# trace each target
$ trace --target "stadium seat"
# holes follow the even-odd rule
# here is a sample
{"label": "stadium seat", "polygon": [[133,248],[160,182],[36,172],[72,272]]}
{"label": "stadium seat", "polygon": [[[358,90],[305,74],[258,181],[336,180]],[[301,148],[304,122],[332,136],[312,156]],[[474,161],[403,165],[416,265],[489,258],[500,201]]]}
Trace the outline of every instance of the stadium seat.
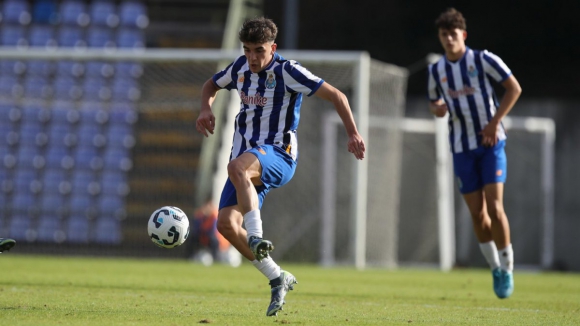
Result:
{"label": "stadium seat", "polygon": [[111,28],[115,28],[119,23],[119,17],[116,12],[116,6],[114,1],[108,0],[96,0],[91,2],[90,7],[90,13],[92,24],[100,26],[106,26]]}
{"label": "stadium seat", "polygon": [[86,75],[89,77],[103,77],[108,78],[114,75],[114,69],[113,65],[107,62],[99,61],[90,61],[86,63]]}
{"label": "stadium seat", "polygon": [[87,42],[89,47],[94,48],[114,48],[115,44],[112,30],[108,28],[104,27],[95,27],[97,26],[88,28],[87,37]]}
{"label": "stadium seat", "polygon": [[68,219],[66,223],[66,227],[67,241],[73,243],[88,243],[89,239],[90,223],[86,216],[82,214],[72,214]]}
{"label": "stadium seat", "polygon": [[101,77],[86,77],[83,83],[83,99],[87,101],[108,101],[111,97],[111,90],[106,79]]}
{"label": "stadium seat", "polygon": [[56,72],[58,76],[62,76],[67,77],[65,76],[79,77],[83,76],[85,72],[85,66],[82,62],[78,62],[70,60],[59,60],[57,64]]}
{"label": "stadium seat", "polygon": [[77,169],[96,170],[100,170],[103,166],[103,159],[99,156],[98,149],[91,144],[90,146],[86,146],[80,145],[75,149],[74,155],[75,165]]}
{"label": "stadium seat", "polygon": [[15,155],[8,148],[4,147],[0,147],[0,158],[2,159],[1,163],[3,163],[4,168],[10,169],[14,167],[15,166],[17,161]]}
{"label": "stadium seat", "polygon": [[28,99],[48,99],[52,96],[53,90],[49,81],[48,77],[37,75],[28,75],[24,80],[24,96]]}
{"label": "stadium seat", "polygon": [[129,186],[127,182],[127,176],[125,172],[111,171],[103,171],[101,178],[101,191],[103,195],[111,195],[126,196],[129,192]]}
{"label": "stadium seat", "polygon": [[122,28],[117,33],[116,43],[118,47],[123,48],[127,48],[140,49],[145,48],[145,39],[143,31],[138,29]]}
{"label": "stadium seat", "polygon": [[124,147],[129,149],[135,146],[136,140],[133,134],[131,125],[125,124],[113,124],[109,126],[105,137],[109,140],[108,146],[119,147]]}
{"label": "stadium seat", "polygon": [[57,47],[57,43],[53,27],[48,25],[41,25],[35,24],[30,27],[29,36],[28,38],[30,46],[37,47],[44,47],[52,49]]}
{"label": "stadium seat", "polygon": [[75,102],[63,100],[52,101],[51,107],[52,113],[52,122],[55,124],[64,124],[62,123],[74,124],[78,123],[80,119],[80,114],[76,107]]}
{"label": "stadium seat", "polygon": [[129,171],[132,167],[132,162],[129,151],[125,148],[119,147],[106,147],[103,157],[105,169],[114,171],[116,170],[125,171]]}
{"label": "stadium seat", "polygon": [[36,200],[35,196],[32,192],[28,191],[22,192],[17,192],[13,195],[11,205],[11,209],[12,213],[21,214],[28,214],[33,215],[36,211]]}
{"label": "stadium seat", "polygon": [[3,25],[0,33],[1,39],[1,45],[7,46],[11,46],[24,47],[28,46],[28,41],[25,36],[26,28],[22,26]]}
{"label": "stadium seat", "polygon": [[84,194],[97,195],[100,191],[100,187],[94,172],[77,168],[74,172],[71,181],[72,191],[77,194]]}
{"label": "stadium seat", "polygon": [[34,23],[49,24],[53,25],[58,23],[58,10],[56,0],[35,0],[33,4],[32,11],[32,20]]}
{"label": "stadium seat", "polygon": [[53,82],[54,93],[53,97],[58,100],[77,100],[81,98],[82,94],[82,89],[78,86],[78,82],[75,78],[67,76],[57,76]]}
{"label": "stadium seat", "polygon": [[57,168],[70,169],[74,167],[74,160],[66,147],[56,145],[55,147],[50,144],[45,154],[46,164],[46,168]]}
{"label": "stadium seat", "polygon": [[18,169],[15,170],[14,177],[13,182],[14,180],[14,191],[17,193],[24,193],[28,192],[31,193],[35,193],[39,191],[32,191],[37,189],[32,188],[36,186],[32,183],[38,183],[37,175],[36,171],[26,166],[19,165]]}
{"label": "stadium seat", "polygon": [[9,232],[8,236],[18,241],[23,241],[34,240],[35,237],[31,234],[31,218],[25,213],[19,213],[15,214],[13,213],[10,223]]}
{"label": "stadium seat", "polygon": [[4,22],[11,24],[27,25],[31,22],[31,18],[30,9],[28,1],[16,0],[4,0],[2,8],[2,12],[4,16]]}
{"label": "stadium seat", "polygon": [[106,124],[109,118],[109,114],[106,108],[104,103],[100,102],[83,102],[81,106],[80,112],[81,116],[81,124],[95,124],[102,125]]}
{"label": "stadium seat", "polygon": [[31,60],[27,62],[27,67],[28,75],[36,75],[44,77],[47,77],[53,74],[55,70],[55,64],[53,61],[45,60]]}
{"label": "stadium seat", "polygon": [[30,146],[28,147],[37,146],[44,146],[48,140],[48,136],[44,132],[44,128],[40,123],[36,122],[28,122],[20,125],[19,138],[20,146]]}
{"label": "stadium seat", "polygon": [[138,115],[136,111],[136,107],[133,103],[121,102],[114,102],[111,106],[111,110],[109,115],[111,124],[132,124],[136,123],[138,119]]}
{"label": "stadium seat", "polygon": [[16,60],[11,60],[7,59],[5,60],[1,60],[0,63],[0,74],[3,75],[21,75],[25,73],[27,68],[26,64],[22,61]]}
{"label": "stadium seat", "polygon": [[147,15],[147,9],[144,3],[140,1],[133,0],[129,1],[124,1],[120,4],[119,9],[120,21],[121,25],[129,27],[135,27],[143,29],[147,27],[149,23],[149,19]]}
{"label": "stadium seat", "polygon": [[137,78],[141,77],[143,73],[143,69],[142,65],[136,62],[124,61],[123,61],[115,63],[115,68],[116,76],[123,78],[127,78],[129,77],[133,78]]}
{"label": "stadium seat", "polygon": [[20,144],[16,157],[18,167],[22,168],[35,169],[33,168],[39,169],[44,167],[46,163],[45,159],[42,155],[41,149],[40,149],[32,144]]}
{"label": "stadium seat", "polygon": [[95,148],[104,146],[106,141],[105,137],[102,133],[102,129],[100,125],[99,125],[94,122],[90,123],[82,123],[77,130],[78,140],[78,146],[81,147],[95,147]]}
{"label": "stadium seat", "polygon": [[96,222],[95,242],[103,244],[119,244],[121,241],[121,230],[120,221],[114,218],[100,217]]}
{"label": "stadium seat", "polygon": [[112,91],[113,95],[112,99],[116,101],[136,101],[140,99],[141,95],[138,82],[134,79],[130,78],[114,78],[112,85]]}
{"label": "stadium seat", "polygon": [[77,26],[61,26],[58,33],[57,38],[58,45],[62,47],[71,47],[82,48],[86,47],[86,42],[84,39],[84,30]]}
{"label": "stadium seat", "polygon": [[0,76],[0,94],[6,95],[10,95],[14,98],[20,98],[23,94],[24,89],[17,77],[13,76],[5,75],[7,76]]}
{"label": "stadium seat", "polygon": [[52,168],[48,169],[45,169],[41,180],[43,185],[44,196],[49,195],[63,194],[68,194],[71,190],[71,186],[68,180],[68,174],[65,170],[57,168]]}
{"label": "stadium seat", "polygon": [[50,193],[46,192],[42,194],[40,201],[40,212],[61,217],[65,215],[67,211],[66,197],[58,193]]}
{"label": "stadium seat", "polygon": [[61,230],[61,219],[54,215],[50,214],[44,214],[40,216],[37,228],[37,240],[43,242],[62,242],[64,239],[64,234]]}
{"label": "stadium seat", "polygon": [[80,194],[72,193],[70,198],[69,207],[69,211],[71,215],[80,215],[84,216],[88,218],[92,218],[96,217],[97,213],[96,207],[93,200],[92,196],[88,194]]}
{"label": "stadium seat", "polygon": [[60,5],[59,10],[61,20],[64,25],[77,26],[86,27],[90,22],[90,17],[87,10],[86,4],[84,1],[68,0],[63,0]]}

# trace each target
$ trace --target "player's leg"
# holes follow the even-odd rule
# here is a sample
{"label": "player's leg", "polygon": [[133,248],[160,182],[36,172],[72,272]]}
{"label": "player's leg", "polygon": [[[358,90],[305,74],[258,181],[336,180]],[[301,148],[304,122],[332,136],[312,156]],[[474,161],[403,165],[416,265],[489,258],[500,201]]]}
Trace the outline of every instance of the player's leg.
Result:
{"label": "player's leg", "polygon": [[217,227],[218,230],[230,244],[234,246],[246,259],[253,261],[255,258],[247,243],[246,234],[246,230],[242,227],[243,217],[236,204],[233,206],[228,206],[220,209],[218,216]]}
{"label": "player's leg", "polygon": [[11,248],[15,246],[16,242],[15,240],[8,238],[0,238],[0,253],[10,250]]}

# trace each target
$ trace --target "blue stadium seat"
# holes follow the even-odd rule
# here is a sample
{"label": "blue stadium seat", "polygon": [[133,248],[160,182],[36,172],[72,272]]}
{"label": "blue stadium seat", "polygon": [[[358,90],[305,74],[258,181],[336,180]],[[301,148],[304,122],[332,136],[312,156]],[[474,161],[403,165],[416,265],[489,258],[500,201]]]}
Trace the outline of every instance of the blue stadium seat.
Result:
{"label": "blue stadium seat", "polygon": [[120,61],[115,64],[115,68],[116,76],[123,78],[138,78],[142,76],[143,72],[143,67],[140,63],[127,61]]}
{"label": "blue stadium seat", "polygon": [[141,94],[138,82],[134,79],[130,78],[114,78],[112,85],[113,94],[112,99],[116,101],[135,101],[140,100]]}
{"label": "blue stadium seat", "polygon": [[8,46],[13,46],[24,47],[28,46],[28,41],[25,34],[26,32],[26,28],[22,26],[3,25],[0,33],[1,39],[1,45]]}
{"label": "blue stadium seat", "polygon": [[36,199],[34,194],[28,190],[24,192],[17,192],[13,195],[11,205],[11,210],[13,214],[34,214],[36,206]]}
{"label": "blue stadium seat", "polygon": [[110,140],[115,140],[113,141],[109,141],[108,146],[113,146],[124,147],[128,149],[134,147],[136,140],[133,134],[132,126],[127,124],[111,124],[108,129],[106,134],[106,138]]}
{"label": "blue stadium seat", "polygon": [[70,193],[72,187],[68,179],[68,175],[67,171],[62,169],[56,168],[45,169],[45,170],[41,179],[43,186],[44,196],[57,196],[59,193],[64,195]]}
{"label": "blue stadium seat", "polygon": [[87,10],[86,4],[84,1],[70,0],[63,0],[60,5],[59,11],[61,18],[61,20],[64,25],[77,26],[86,27],[90,22],[90,17]]}
{"label": "blue stadium seat", "polygon": [[8,123],[15,123],[20,121],[22,116],[22,112],[11,99],[7,101],[1,101],[0,104],[0,121]]}
{"label": "blue stadium seat", "polygon": [[81,116],[81,123],[95,124],[102,125],[106,124],[109,118],[108,112],[104,103],[100,102],[83,102],[81,106],[80,112]]}
{"label": "blue stadium seat", "polygon": [[55,145],[54,147],[50,142],[48,148],[45,153],[46,165],[47,168],[57,168],[70,169],[74,167],[74,160],[66,147]]}
{"label": "blue stadium seat", "polygon": [[40,201],[40,211],[43,213],[62,217],[66,213],[67,209],[67,201],[65,196],[59,193],[52,193],[46,192],[41,195]]}
{"label": "blue stadium seat", "polygon": [[101,61],[90,61],[86,63],[86,75],[90,77],[103,77],[108,78],[114,75],[114,69],[113,65],[107,62]]}
{"label": "blue stadium seat", "polygon": [[132,167],[132,161],[130,156],[130,152],[126,148],[120,147],[106,147],[103,157],[105,169],[114,171],[116,170],[125,171],[129,171]]}
{"label": "blue stadium seat", "polygon": [[100,26],[106,26],[111,28],[115,28],[119,23],[119,17],[116,12],[117,10],[114,1],[110,0],[96,0],[91,2],[90,7],[90,13],[92,24]]}
{"label": "blue stadium seat", "polygon": [[35,186],[33,184],[36,180],[38,183],[37,175],[36,171],[25,166],[19,166],[15,171],[13,180],[14,182],[14,191],[17,193],[37,193],[31,188]]}
{"label": "blue stadium seat", "polygon": [[108,81],[104,78],[100,77],[86,77],[83,83],[83,99],[90,101],[106,101],[110,99],[112,95],[111,89],[108,85]]}
{"label": "blue stadium seat", "polygon": [[42,154],[41,149],[37,147],[32,144],[21,144],[16,155],[16,159],[17,161],[18,167],[30,169],[34,169],[35,168],[39,169],[45,167],[46,161]]}
{"label": "blue stadium seat", "polygon": [[80,114],[76,108],[75,102],[63,100],[52,101],[51,109],[52,111],[52,122],[55,124],[76,124],[80,119]]}
{"label": "blue stadium seat", "polygon": [[103,27],[89,27],[87,34],[87,42],[89,47],[96,48],[115,48],[115,44],[114,39],[113,32],[111,29]]}
{"label": "blue stadium seat", "polygon": [[54,98],[60,100],[77,100],[81,98],[82,94],[82,89],[78,86],[79,82],[75,78],[68,76],[57,76],[53,82],[54,94]]}
{"label": "blue stadium seat", "polygon": [[94,147],[95,149],[104,146],[106,143],[106,139],[102,132],[102,127],[94,122],[92,123],[84,123],[80,125],[77,131],[78,139],[78,147]]}
{"label": "blue stadium seat", "polygon": [[48,99],[52,96],[53,90],[49,81],[48,77],[39,75],[28,75],[24,80],[24,96],[29,99]]}
{"label": "blue stadium seat", "polygon": [[77,26],[61,26],[58,33],[57,38],[58,45],[62,47],[71,47],[82,48],[86,47],[86,42],[84,39],[84,30]]}
{"label": "blue stadium seat", "polygon": [[140,1],[133,0],[131,1],[124,1],[120,4],[119,9],[120,21],[121,25],[129,27],[146,28],[149,23],[149,19],[147,15],[147,9],[144,3]]}
{"label": "blue stadium seat", "polygon": [[[20,125],[19,136],[20,147],[25,146],[31,147],[38,146],[44,146],[48,140],[48,136],[44,132],[44,128],[40,123],[36,122],[27,122]],[[42,168],[40,166],[36,168]]]}
{"label": "blue stadium seat", "polygon": [[21,75],[25,73],[27,68],[26,64],[24,62],[17,60],[13,60],[8,59],[4,60],[0,60],[0,74],[3,75]]}
{"label": "blue stadium seat", "polygon": [[31,25],[29,32],[29,38],[28,36],[30,46],[37,47],[55,48],[57,45],[57,43],[53,27],[48,25]]}
{"label": "blue stadium seat", "polygon": [[71,215],[66,223],[66,227],[67,241],[73,243],[89,243],[89,237],[90,225],[89,221],[85,215],[76,213]]}
{"label": "blue stadium seat", "polygon": [[145,37],[143,31],[138,29],[123,28],[118,31],[116,41],[117,46],[121,48],[127,48],[140,49],[145,48]]}
{"label": "blue stadium seat", "polygon": [[79,169],[76,169],[73,174],[71,181],[72,191],[77,194],[84,194],[97,195],[100,191],[100,184],[98,183],[96,175],[91,171]]}
{"label": "blue stadium seat", "polygon": [[13,214],[11,218],[8,237],[12,238],[18,241],[25,241],[29,240],[28,236],[29,236],[31,229],[32,222],[30,217],[25,213],[16,213],[18,214]]}
{"label": "blue stadium seat", "polygon": [[37,230],[37,240],[43,242],[62,242],[64,239],[61,225],[62,221],[58,216],[51,214],[42,214],[39,219]]}
{"label": "blue stadium seat", "polygon": [[24,89],[19,80],[16,76],[5,75],[7,76],[0,76],[0,94],[5,95],[12,96],[12,98],[20,98],[23,94]]}
{"label": "blue stadium seat", "polygon": [[126,196],[129,192],[130,189],[127,180],[127,175],[125,172],[113,171],[103,171],[101,178],[101,190],[102,194],[107,195],[111,195]]}
{"label": "blue stadium seat", "polygon": [[55,64],[53,61],[45,60],[30,60],[27,64],[28,75],[36,75],[44,77],[47,77],[53,74],[55,70]]}
{"label": "blue stadium seat", "polygon": [[136,111],[136,107],[135,104],[127,102],[114,102],[111,106],[111,110],[109,115],[111,124],[132,124],[136,123],[138,119],[138,115]]}
{"label": "blue stadium seat", "polygon": [[56,119],[49,127],[48,132],[49,146],[60,146],[73,147],[77,145],[78,139],[77,135],[74,133],[73,126],[67,123],[58,123]]}
{"label": "blue stadium seat", "polygon": [[84,216],[88,218],[92,218],[96,217],[97,212],[95,204],[92,196],[88,194],[80,194],[72,193],[70,198],[69,205],[69,211],[71,215],[80,215]]}
{"label": "blue stadium seat", "polygon": [[97,147],[92,146],[79,146],[76,150],[74,156],[76,169],[96,170],[100,170],[103,166],[103,159],[99,155]]}
{"label": "blue stadium seat", "polygon": [[122,239],[120,221],[113,218],[102,217],[96,220],[96,229],[95,242],[103,244],[120,244]]}
{"label": "blue stadium seat", "polygon": [[58,76],[65,76],[80,77],[84,75],[85,71],[85,65],[81,62],[74,61],[70,60],[59,60],[57,64],[56,72]]}
{"label": "blue stadium seat", "polygon": [[49,24],[54,25],[58,23],[58,15],[57,0],[35,0],[33,4],[32,13],[32,20],[34,23]]}
{"label": "blue stadium seat", "polygon": [[10,169],[14,167],[16,165],[17,161],[15,156],[11,151],[9,148],[2,146],[0,148],[0,160],[1,158],[0,164],[3,164],[4,168]]}
{"label": "blue stadium seat", "polygon": [[5,0],[2,7],[2,12],[4,16],[4,22],[12,24],[28,25],[30,23],[31,19],[30,9],[28,1],[16,0]]}

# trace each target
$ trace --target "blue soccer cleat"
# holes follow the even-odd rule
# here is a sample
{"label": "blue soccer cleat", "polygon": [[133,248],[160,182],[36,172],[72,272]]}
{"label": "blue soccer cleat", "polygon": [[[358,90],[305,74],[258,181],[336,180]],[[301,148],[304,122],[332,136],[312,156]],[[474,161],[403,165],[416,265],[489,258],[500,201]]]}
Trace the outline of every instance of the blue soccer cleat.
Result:
{"label": "blue soccer cleat", "polygon": [[13,247],[14,247],[16,243],[15,240],[7,238],[0,238],[0,253],[9,250]]}
{"label": "blue soccer cleat", "polygon": [[293,290],[293,286],[298,283],[295,277],[291,273],[282,270],[280,277],[270,281],[271,289],[271,301],[269,306],[267,310],[267,316],[277,316],[278,311],[282,310],[282,307],[285,303],[284,299],[288,291]]}
{"label": "blue soccer cleat", "polygon": [[251,236],[248,242],[249,247],[257,260],[261,262],[263,259],[268,257],[270,252],[275,249],[271,241],[253,236]]}
{"label": "blue soccer cleat", "polygon": [[514,286],[513,273],[508,271],[503,270],[499,268],[497,268],[492,271],[494,291],[498,298],[502,299],[510,297],[514,290]]}

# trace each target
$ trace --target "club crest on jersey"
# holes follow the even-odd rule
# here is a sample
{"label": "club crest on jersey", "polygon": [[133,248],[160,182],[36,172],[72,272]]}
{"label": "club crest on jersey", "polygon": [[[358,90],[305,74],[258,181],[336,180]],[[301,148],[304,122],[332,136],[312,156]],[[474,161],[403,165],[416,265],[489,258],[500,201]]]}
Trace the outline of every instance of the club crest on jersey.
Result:
{"label": "club crest on jersey", "polygon": [[276,87],[276,81],[273,73],[269,73],[267,78],[266,81],[265,85],[267,89],[272,89]]}
{"label": "club crest on jersey", "polygon": [[469,77],[473,78],[477,77],[479,72],[478,71],[475,67],[470,65],[468,69],[467,73]]}

